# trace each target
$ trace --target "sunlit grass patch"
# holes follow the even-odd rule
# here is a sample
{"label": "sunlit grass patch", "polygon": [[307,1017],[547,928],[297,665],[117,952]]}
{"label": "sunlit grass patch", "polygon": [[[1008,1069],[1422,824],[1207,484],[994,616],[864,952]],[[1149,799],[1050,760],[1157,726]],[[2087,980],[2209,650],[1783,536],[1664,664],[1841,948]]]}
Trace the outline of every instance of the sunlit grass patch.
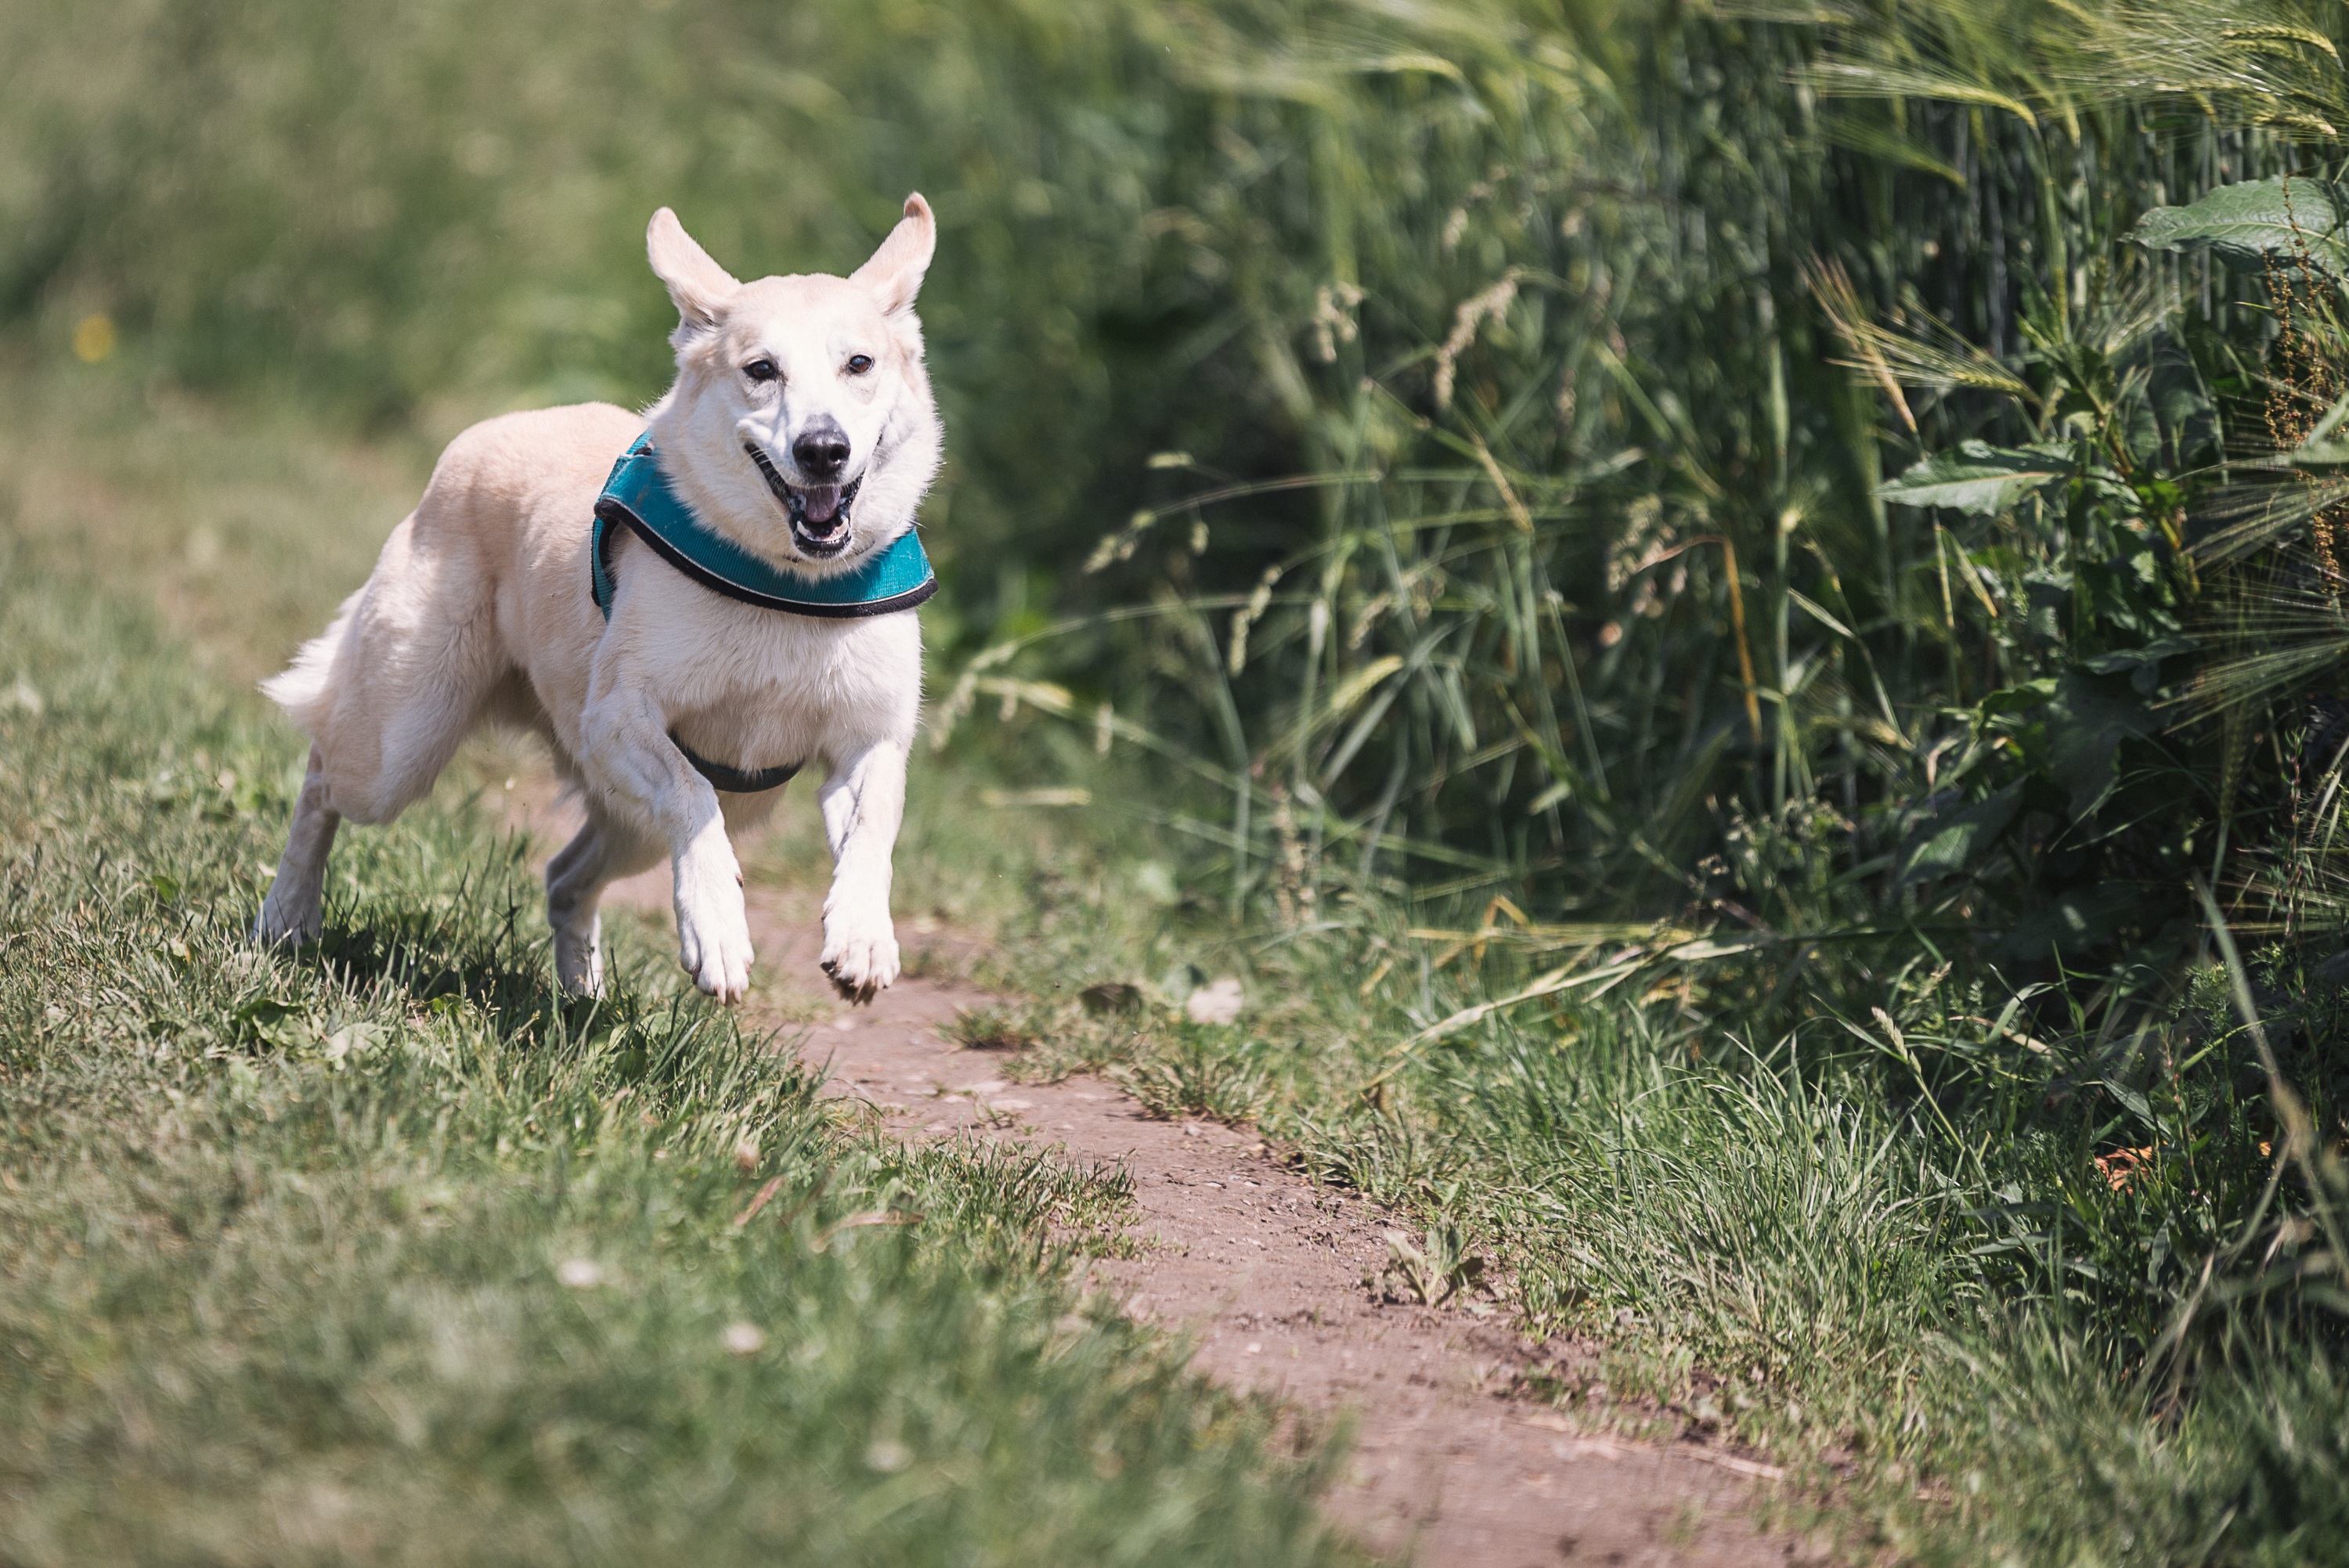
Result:
{"label": "sunlit grass patch", "polygon": [[1022,1010],[992,1003],[959,1009],[944,1032],[966,1049],[1016,1052],[1038,1046],[1042,1038]]}

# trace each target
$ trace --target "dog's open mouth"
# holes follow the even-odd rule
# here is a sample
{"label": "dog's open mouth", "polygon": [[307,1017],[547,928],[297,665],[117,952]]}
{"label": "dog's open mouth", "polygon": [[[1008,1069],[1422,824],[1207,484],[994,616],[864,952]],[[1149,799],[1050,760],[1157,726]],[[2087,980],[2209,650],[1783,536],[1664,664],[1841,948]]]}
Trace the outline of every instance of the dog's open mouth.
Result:
{"label": "dog's open mouth", "polygon": [[795,544],[804,554],[824,559],[843,552],[850,542],[850,519],[862,477],[844,485],[835,484],[795,487],[789,483],[758,446],[745,442],[745,450],[759,469],[770,490],[786,511]]}

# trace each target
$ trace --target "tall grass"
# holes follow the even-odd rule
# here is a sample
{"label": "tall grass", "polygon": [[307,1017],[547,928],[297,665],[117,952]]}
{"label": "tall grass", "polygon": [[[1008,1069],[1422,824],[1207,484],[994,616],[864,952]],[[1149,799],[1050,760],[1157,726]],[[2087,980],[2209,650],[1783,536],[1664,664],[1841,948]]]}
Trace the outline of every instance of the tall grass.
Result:
{"label": "tall grass", "polygon": [[[2180,123],[2169,99],[2096,94],[2064,74],[2090,45],[1948,6],[1830,29],[1660,19],[1584,46],[1569,28],[1493,7],[1443,14],[1440,22],[1299,21],[1267,38],[1237,23],[1195,36],[1192,70],[1290,165],[1307,193],[1285,294],[1254,299],[1268,383],[1290,399],[1302,471],[1251,484],[1209,449],[1164,454],[1158,500],[1102,541],[1090,562],[1114,600],[1159,580],[1174,590],[1158,614],[1102,633],[1124,658],[1077,658],[1067,711],[1088,723],[1103,698],[1140,705],[1231,803],[1224,820],[1235,889],[1270,891],[1282,831],[1299,833],[1312,878],[1454,892],[1482,885],[1556,912],[1655,913],[1706,893],[1689,872],[1733,822],[1821,799],[1852,819],[1847,869],[1900,851],[1923,804],[1974,768],[1982,698],[2178,629],[2166,573],[2101,535],[2102,515],[1927,512],[1884,493],[1887,475],[1968,438],[2113,444],[2136,525],[2184,500],[2228,444],[2267,443],[2255,383],[2269,329],[2257,285],[2201,253],[2174,261],[2126,242],[2141,211],[2292,163],[2292,148],[2211,113]],[[1053,640],[1018,640],[982,654],[957,698],[1001,694],[1022,663],[1049,673]],[[2156,573],[2151,603],[2102,603],[2073,569]],[[2101,878],[2009,878],[2026,913]],[[1880,873],[1855,892],[1881,907],[1898,880]],[[2173,817],[2213,814],[2214,799],[2166,801]],[[1967,64],[1900,70],[1915,54]],[[1102,677],[1158,671],[1154,688]]]}
{"label": "tall grass", "polygon": [[[1515,891],[1556,913],[1659,910],[1731,821],[1819,796],[1856,821],[1849,866],[1893,853],[1965,749],[1954,711],[2101,648],[2026,631],[2075,552],[2069,523],[1934,515],[1878,497],[1886,474],[1967,437],[2054,439],[2077,414],[2124,433],[2168,484],[2260,428],[2258,284],[2201,253],[2158,261],[2124,240],[2141,211],[2295,163],[2291,135],[2323,110],[2323,54],[2280,33],[2217,65],[2192,53],[2228,27],[2183,5],[2087,20],[1955,3],[1815,21],[1472,4],[1434,6],[739,7],[717,3],[628,14],[543,0],[480,16],[429,6],[326,11],[256,4],[18,7],[9,64],[1,305],[57,349],[89,312],[119,317],[126,354],[202,387],[285,382],[366,416],[435,428],[505,400],[650,396],[663,380],[662,299],[639,257],[642,213],[668,201],[738,269],[853,263],[912,185],[938,199],[947,241],[924,304],[956,441],[931,531],[952,568],[932,644],[975,679],[1041,678],[1069,691],[1069,712],[1162,738],[1216,793],[1232,897],[1269,896],[1290,833],[1307,876]],[[2028,913],[2109,882],[2101,864],[2075,877],[2004,879]],[[1038,632],[1109,602],[1146,613],[1038,642]],[[2223,778],[2166,808],[2208,818],[2234,794]]]}
{"label": "tall grass", "polygon": [[[1511,1006],[1538,1014],[1595,993],[1674,996],[1692,1047],[1806,1039],[1844,1102],[1889,1101],[1967,1210],[1982,1299],[2083,1304],[2067,1329],[2115,1367],[2172,1371],[2215,1268],[2282,1315],[2209,1319],[2291,1357],[2333,1344],[2329,1175],[2246,1150],[2342,1138],[2325,978],[2295,978],[2339,942],[2321,919],[2242,991],[2244,1020],[2185,985],[2247,928],[2279,930],[2282,886],[2323,888],[2302,802],[2327,799],[2339,735],[2314,748],[2310,697],[2338,681],[2328,409],[2339,395],[2324,158],[2345,88],[2323,16],[2157,6],[2098,15],[1950,5],[1801,26],[1658,18],[1637,57],[1501,10],[1198,32],[1195,69],[1306,147],[1328,282],[1290,295],[1317,462],[1299,486],[1199,481],[1104,538],[1090,565],[1164,581],[1151,616],[1106,615],[998,644],[968,665],[947,717],[994,696],[1181,759],[1201,781],[1190,813],[1160,817],[1209,844],[1232,908],[1373,972],[1497,957],[1446,1006],[1426,982],[1368,1032],[1401,1042],[1354,1081],[1445,1095],[1440,1057]],[[2310,217],[2260,243],[2193,231],[2205,196],[2293,174]],[[1135,723],[1103,682],[1022,680],[1023,660],[1093,635],[1159,679]],[[2119,1181],[2145,1210],[2120,1215],[2083,1184],[2126,1152],[2169,1173]],[[2246,1054],[2274,1008],[2294,1016],[2292,1068],[2254,1073]],[[2246,1263],[2254,1241],[2292,1262],[2281,1297]],[[2197,875],[2221,882],[2227,911],[2197,900]]]}

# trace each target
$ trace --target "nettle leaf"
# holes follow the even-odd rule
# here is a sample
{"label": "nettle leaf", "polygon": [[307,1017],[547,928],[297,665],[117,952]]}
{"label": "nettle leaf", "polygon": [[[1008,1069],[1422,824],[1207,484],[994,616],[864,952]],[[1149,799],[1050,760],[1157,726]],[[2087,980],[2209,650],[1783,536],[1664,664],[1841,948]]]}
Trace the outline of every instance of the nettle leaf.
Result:
{"label": "nettle leaf", "polygon": [[2027,624],[2033,634],[2054,642],[2066,636],[2066,624],[2075,587],[2073,573],[2042,567],[2024,573]]}
{"label": "nettle leaf", "polygon": [[1992,691],[1978,703],[1978,711],[1986,717],[2025,712],[2047,704],[2054,696],[2057,683],[2054,677],[2045,677]]}
{"label": "nettle leaf", "polygon": [[2304,261],[2335,273],[2349,273],[2349,233],[2344,233],[2344,219],[2349,216],[2349,199],[2333,181],[2300,176],[2225,185],[2189,206],[2156,208],[2143,215],[2132,237],[2154,251],[2176,251],[2206,244],[2225,260],[2240,264],[2257,264],[2271,257]]}
{"label": "nettle leaf", "polygon": [[1979,439],[1968,439],[1953,450],[1934,454],[1905,470],[1898,479],[1880,487],[1876,493],[1889,502],[1915,507],[1941,507],[1982,516],[2003,513],[2037,492],[2065,480],[2071,469],[2071,453],[2062,446],[2036,446],[2017,449],[1994,448]]}
{"label": "nettle leaf", "polygon": [[2189,354],[2168,330],[2157,334],[2150,356],[2147,406],[2158,422],[2162,448],[2149,458],[2175,469],[2193,467],[2217,453],[2220,433],[2215,406]]}
{"label": "nettle leaf", "polygon": [[2159,665],[2170,657],[2197,651],[2199,645],[2190,637],[2171,634],[2137,647],[2114,651],[2085,660],[2084,667],[2098,675],[2129,674],[2134,690],[2142,696],[2151,696],[2159,686]]}
{"label": "nettle leaf", "polygon": [[2144,917],[2151,903],[2144,888],[2133,883],[2107,882],[2063,892],[2051,904],[2017,921],[2005,938],[1993,950],[1993,956],[2007,962],[2036,961],[2095,947]]}
{"label": "nettle leaf", "polygon": [[2010,784],[1986,798],[1935,818],[1920,833],[1898,878],[1899,886],[1935,876],[1960,872],[1972,868],[2013,818],[2022,801],[2023,785]]}
{"label": "nettle leaf", "polygon": [[2050,707],[2048,733],[2052,743],[2048,772],[2068,794],[2070,813],[2075,821],[2084,820],[2099,806],[2114,786],[2118,747],[2126,739],[2151,735],[2158,727],[2144,699],[2116,679],[2075,669],[2060,677]]}
{"label": "nettle leaf", "polygon": [[2084,609],[2100,641],[2145,644],[2176,632],[2178,624],[2167,601],[2170,600],[2158,559],[2149,546],[2106,561],[2081,562],[2076,582],[2085,595]]}

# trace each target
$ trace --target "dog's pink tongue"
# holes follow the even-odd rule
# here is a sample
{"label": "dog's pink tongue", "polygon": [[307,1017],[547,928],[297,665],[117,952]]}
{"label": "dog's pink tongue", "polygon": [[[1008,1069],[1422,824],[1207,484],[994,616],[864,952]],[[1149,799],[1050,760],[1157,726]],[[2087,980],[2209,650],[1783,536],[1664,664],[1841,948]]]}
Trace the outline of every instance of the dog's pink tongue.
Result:
{"label": "dog's pink tongue", "polygon": [[828,523],[838,514],[840,504],[841,487],[835,486],[810,486],[802,491],[803,510],[808,521],[816,524]]}

